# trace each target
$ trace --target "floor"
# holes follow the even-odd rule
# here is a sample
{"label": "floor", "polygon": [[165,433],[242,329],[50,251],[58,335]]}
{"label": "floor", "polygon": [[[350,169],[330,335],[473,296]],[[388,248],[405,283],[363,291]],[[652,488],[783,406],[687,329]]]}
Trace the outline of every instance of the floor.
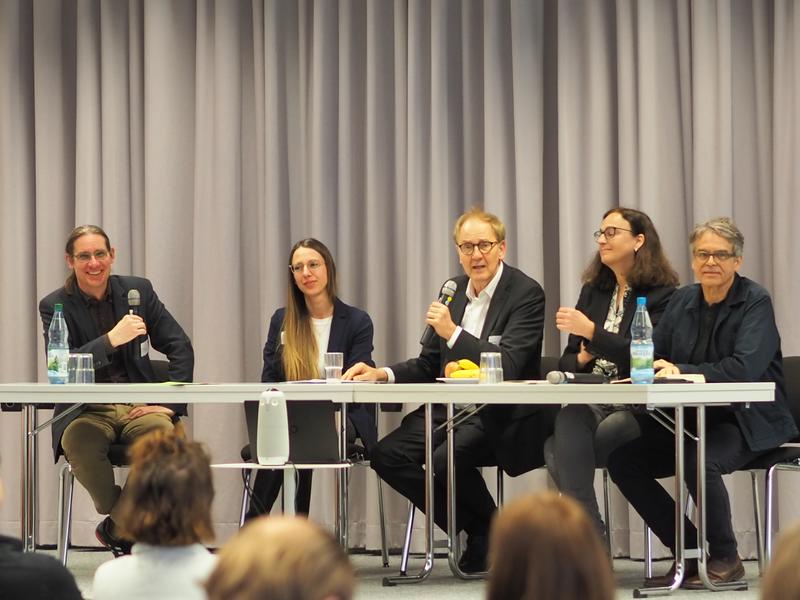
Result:
{"label": "floor", "polygon": [[[400,557],[391,556],[391,569],[382,568],[380,556],[365,554],[353,554],[352,559],[359,572],[360,578],[356,600],[376,600],[406,598],[437,600],[473,600],[483,599],[485,595],[485,583],[481,581],[464,581],[456,579],[451,575],[445,558],[437,559],[432,573],[426,581],[420,584],[383,587],[382,580],[387,574],[396,574]],[[72,550],[69,555],[69,567],[75,576],[86,599],[90,599],[93,574],[97,566],[112,558],[109,552],[97,550]],[[633,589],[641,584],[643,576],[643,563],[619,558],[614,563],[618,588],[617,599],[632,598]],[[743,600],[758,599],[759,593],[758,564],[754,561],[746,561],[746,577],[749,587],[748,591],[715,593],[712,600],[723,600],[730,599]],[[678,599],[696,598],[705,592],[679,591],[671,596]],[[661,573],[669,567],[669,562],[662,561],[654,564],[654,573]],[[410,572],[421,567],[422,558],[412,558],[409,568]],[[53,555],[55,551],[44,551]]]}

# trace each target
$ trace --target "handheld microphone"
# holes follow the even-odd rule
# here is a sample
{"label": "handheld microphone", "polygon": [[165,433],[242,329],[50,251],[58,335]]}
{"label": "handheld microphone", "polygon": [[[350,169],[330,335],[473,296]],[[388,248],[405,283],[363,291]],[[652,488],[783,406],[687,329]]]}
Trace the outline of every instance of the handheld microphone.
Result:
{"label": "handheld microphone", "polygon": [[606,383],[606,379],[603,375],[591,373],[576,373],[557,371],[551,371],[546,375],[546,380],[551,384],[562,384],[566,383],[575,384],[599,384]]}
{"label": "handheld microphone", "polygon": [[136,289],[130,289],[127,294],[127,299],[129,306],[129,314],[138,315],[138,310],[141,303],[141,299],[140,292]]}
{"label": "handheld microphone", "polygon": [[[447,306],[450,304],[457,289],[457,285],[455,281],[449,280],[443,284],[437,301]],[[420,344],[425,345],[429,343],[434,339],[435,331],[432,326],[427,325],[420,340]]]}

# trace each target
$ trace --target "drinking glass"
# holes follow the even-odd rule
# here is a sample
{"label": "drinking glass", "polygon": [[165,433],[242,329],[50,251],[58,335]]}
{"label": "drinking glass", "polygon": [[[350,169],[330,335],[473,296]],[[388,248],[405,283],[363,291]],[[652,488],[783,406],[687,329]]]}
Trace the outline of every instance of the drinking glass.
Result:
{"label": "drinking glass", "polygon": [[503,382],[502,356],[500,352],[482,352],[480,356],[480,360],[479,383],[491,384]]}
{"label": "drinking glass", "polygon": [[324,360],[325,378],[327,383],[336,383],[341,382],[343,363],[343,352],[326,352],[324,355]]}

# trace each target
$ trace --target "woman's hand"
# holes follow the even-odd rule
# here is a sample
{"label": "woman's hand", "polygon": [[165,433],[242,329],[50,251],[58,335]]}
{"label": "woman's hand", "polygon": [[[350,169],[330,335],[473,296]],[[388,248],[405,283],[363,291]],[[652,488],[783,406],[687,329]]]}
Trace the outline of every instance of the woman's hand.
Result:
{"label": "woman's hand", "polygon": [[592,340],[595,329],[595,325],[587,316],[577,309],[566,307],[560,307],[556,314],[556,325],[559,330],[583,337],[587,340]]}
{"label": "woman's hand", "polygon": [[663,359],[659,359],[653,362],[653,366],[656,373],[655,377],[663,377],[663,376],[680,374],[680,369],[675,365]]}

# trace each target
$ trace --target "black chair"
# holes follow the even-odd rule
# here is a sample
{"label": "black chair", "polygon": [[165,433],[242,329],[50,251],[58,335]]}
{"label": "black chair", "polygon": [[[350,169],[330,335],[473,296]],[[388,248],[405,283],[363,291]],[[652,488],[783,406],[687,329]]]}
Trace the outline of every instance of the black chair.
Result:
{"label": "black chair", "polygon": [[[74,477],[70,463],[65,459],[60,469],[59,482],[58,513],[58,526],[57,553],[59,561],[66,566],[71,533],[72,506],[74,491]],[[129,463],[127,454],[129,445],[122,443],[112,443],[109,448],[108,458],[113,467],[127,467]],[[162,360],[152,360],[151,365],[158,382],[165,382],[169,380],[169,362]]]}
{"label": "black chair", "polygon": [[[774,488],[775,474],[779,471],[800,471],[800,446],[788,444],[800,444],[800,435],[787,444],[766,453],[742,468],[750,472],[753,492],[756,531],[758,547],[759,568],[762,575],[771,558],[773,541],[774,497]],[[800,356],[783,357],[783,371],[785,382],[787,400],[795,422],[800,430]],[[757,474],[762,471],[766,471],[765,491],[766,513],[763,530],[757,482]]]}

